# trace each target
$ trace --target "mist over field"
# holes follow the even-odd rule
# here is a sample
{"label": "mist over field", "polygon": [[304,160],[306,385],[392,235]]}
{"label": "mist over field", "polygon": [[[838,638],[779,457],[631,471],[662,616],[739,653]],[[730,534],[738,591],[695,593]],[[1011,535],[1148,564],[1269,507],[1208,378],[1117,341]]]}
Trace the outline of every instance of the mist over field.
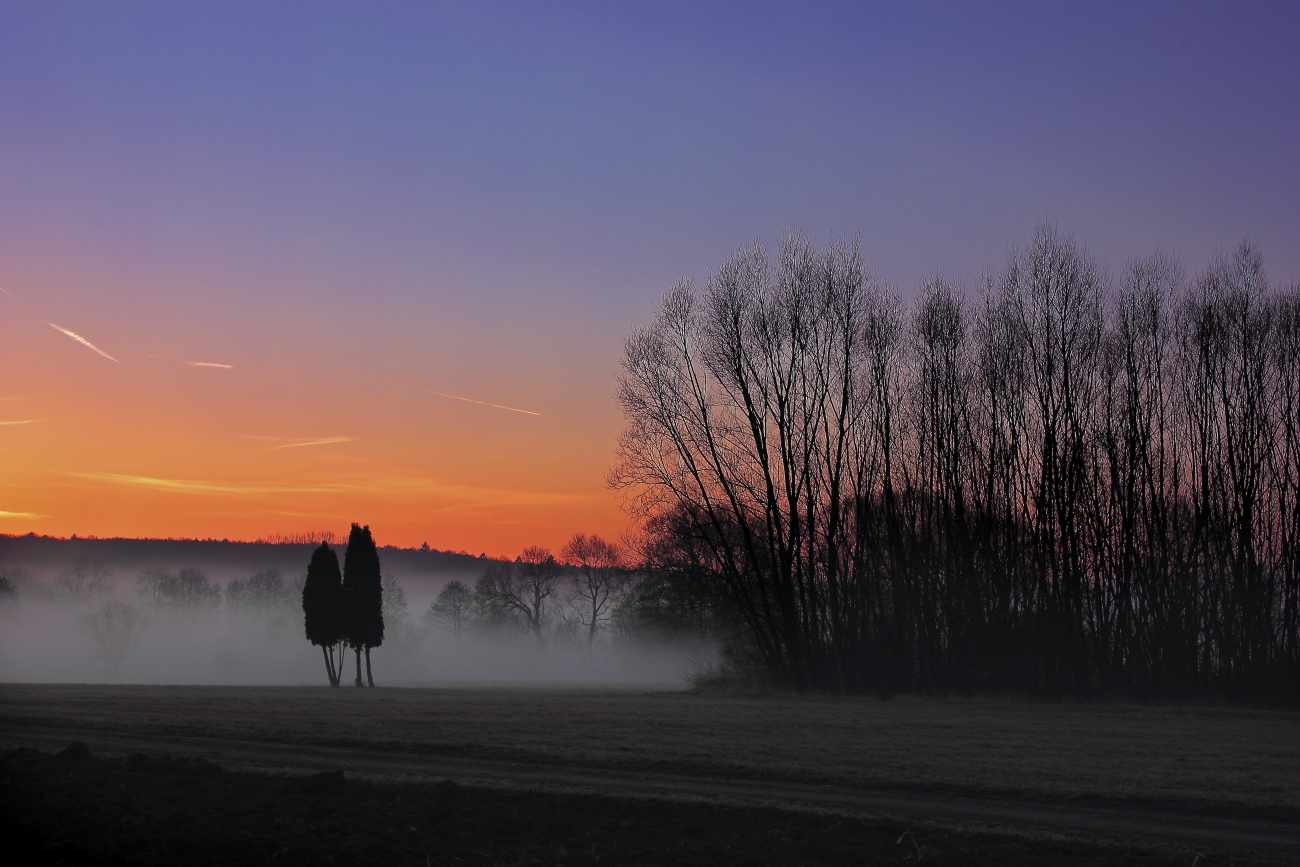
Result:
{"label": "mist over field", "polygon": [[[0,539],[0,575],[10,580],[14,591],[0,602],[0,682],[183,684],[327,684],[320,648],[309,643],[304,634],[302,588],[311,545],[123,540],[63,540],[32,537]],[[445,552],[383,549],[385,641],[370,653],[377,683],[386,686],[467,683],[685,684],[687,675],[712,659],[712,647],[701,639],[602,634],[590,649],[567,623],[558,601],[543,641],[506,623],[466,627],[457,638],[425,617],[437,594],[452,580],[470,585],[494,561]],[[350,651],[342,670],[348,685],[356,663]]]}

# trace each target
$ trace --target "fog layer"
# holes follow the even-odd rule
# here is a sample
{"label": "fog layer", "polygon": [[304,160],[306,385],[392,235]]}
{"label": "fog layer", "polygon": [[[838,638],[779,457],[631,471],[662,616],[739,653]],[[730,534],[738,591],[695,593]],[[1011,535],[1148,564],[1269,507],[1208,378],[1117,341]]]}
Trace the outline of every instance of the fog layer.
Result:
{"label": "fog layer", "polygon": [[[0,681],[17,682],[184,684],[327,684],[322,651],[305,638],[301,598],[306,556],[295,573],[272,567],[252,571],[249,563],[179,561],[147,565],[79,561],[61,564],[47,553],[36,561],[0,564],[11,590],[0,595]],[[566,602],[565,583],[559,581],[541,630],[501,617],[473,620],[452,628],[430,608],[449,582],[459,582],[500,562],[467,563],[441,574],[432,570],[404,578],[384,569],[384,642],[370,652],[378,685],[530,682],[679,685],[714,656],[711,645],[701,639],[640,635],[602,620],[594,641]],[[350,650],[341,669],[344,685],[351,684],[356,662]],[[276,551],[273,560],[289,566],[292,552]]]}

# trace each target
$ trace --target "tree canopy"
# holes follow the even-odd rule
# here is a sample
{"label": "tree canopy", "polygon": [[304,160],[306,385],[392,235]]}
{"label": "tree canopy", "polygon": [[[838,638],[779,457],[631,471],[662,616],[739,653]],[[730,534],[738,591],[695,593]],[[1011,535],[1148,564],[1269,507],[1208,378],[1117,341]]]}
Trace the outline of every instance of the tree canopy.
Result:
{"label": "tree canopy", "polygon": [[314,552],[310,561],[302,596],[306,636],[312,644],[321,646],[324,652],[331,686],[338,686],[338,669],[342,661],[342,648],[338,647],[340,654],[337,667],[333,658],[334,650],[344,640],[344,618],[342,580],[336,553],[330,548],[327,542],[323,542]]}
{"label": "tree canopy", "polygon": [[367,673],[370,685],[374,685],[370,676],[369,649],[382,645],[384,633],[382,573],[377,549],[368,526],[363,527],[353,523],[344,560],[342,591],[344,599],[344,638],[358,656],[357,685],[360,685],[360,653],[365,652],[367,663]]}
{"label": "tree canopy", "polygon": [[911,305],[869,271],[855,242],[818,249],[800,234],[786,238],[774,258],[758,244],[734,252],[699,289],[684,280],[666,295],[656,320],[627,338],[618,395],[627,423],[610,483],[628,496],[662,572],[690,577],[729,610],[757,667],[794,688],[839,691],[1020,691],[1048,695],[1257,701],[1300,700],[1300,290],[1269,286],[1258,249],[1245,242],[1189,281],[1173,256],[1161,253],[1133,260],[1116,281],[1072,238],[1045,224],[972,294],[937,274],[921,283]]}

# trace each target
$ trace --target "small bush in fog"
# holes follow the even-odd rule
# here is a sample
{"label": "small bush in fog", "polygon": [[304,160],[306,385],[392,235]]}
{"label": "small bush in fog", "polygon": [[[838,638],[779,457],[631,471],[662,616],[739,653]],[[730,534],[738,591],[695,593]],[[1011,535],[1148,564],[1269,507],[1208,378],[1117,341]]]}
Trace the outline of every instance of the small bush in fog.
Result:
{"label": "small bush in fog", "polygon": [[382,582],[382,611],[385,634],[390,643],[408,650],[420,641],[421,633],[406,622],[409,605],[408,598],[405,590],[394,576],[385,576]]}
{"label": "small bush in fog", "polygon": [[7,577],[0,575],[0,604],[7,604],[16,601],[17,597],[17,588],[14,582]]}
{"label": "small bush in fog", "polygon": [[233,579],[225,589],[226,605],[234,610],[269,611],[282,607],[291,602],[291,590],[279,569],[267,569],[245,579]]}
{"label": "small bush in fog", "polygon": [[156,607],[173,609],[184,612],[196,612],[214,608],[221,599],[221,589],[208,579],[204,573],[196,569],[181,569],[175,574],[160,570],[146,570],[138,580],[140,591],[147,596]]}
{"label": "small bush in fog", "polygon": [[90,600],[105,596],[113,590],[112,570],[100,565],[91,565],[80,561],[74,565],[65,569],[53,580],[43,581],[24,568],[5,568],[3,578],[12,589],[14,599],[19,594],[26,598],[48,603],[75,605]]}
{"label": "small bush in fog", "polygon": [[83,623],[101,654],[115,673],[122,662],[136,647],[149,622],[148,617],[128,603],[114,600],[102,604],[98,611],[83,618]]}
{"label": "small bush in fog", "polygon": [[405,618],[409,603],[405,591],[394,576],[385,576],[382,581],[382,608],[383,618],[386,628],[390,630]]}

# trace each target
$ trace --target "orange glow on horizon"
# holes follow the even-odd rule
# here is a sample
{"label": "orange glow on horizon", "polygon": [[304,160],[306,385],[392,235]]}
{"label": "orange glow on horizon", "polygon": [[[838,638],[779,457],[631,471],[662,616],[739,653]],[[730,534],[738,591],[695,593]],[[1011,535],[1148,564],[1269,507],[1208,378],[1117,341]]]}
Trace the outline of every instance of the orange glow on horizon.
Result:
{"label": "orange glow on horizon", "polygon": [[[590,378],[596,387],[580,392],[530,382],[527,401],[509,383],[510,370],[486,371],[482,383],[456,369],[466,394],[488,394],[556,407],[546,415],[471,399],[449,400],[403,385],[400,374],[363,356],[318,352],[312,329],[292,329],[286,320],[265,325],[280,341],[218,341],[199,331],[170,340],[130,321],[106,315],[96,320],[96,340],[115,349],[115,356],[0,297],[0,364],[7,375],[0,388],[0,533],[98,537],[215,538],[250,541],[274,535],[331,530],[342,534],[353,521],[369,524],[380,544],[513,556],[530,543],[557,549],[576,531],[618,538],[628,524],[617,497],[603,487],[618,428],[608,375]],[[217,322],[212,334],[238,332]],[[582,380],[564,370],[558,380]],[[194,362],[194,358],[224,358],[222,362]]]}

